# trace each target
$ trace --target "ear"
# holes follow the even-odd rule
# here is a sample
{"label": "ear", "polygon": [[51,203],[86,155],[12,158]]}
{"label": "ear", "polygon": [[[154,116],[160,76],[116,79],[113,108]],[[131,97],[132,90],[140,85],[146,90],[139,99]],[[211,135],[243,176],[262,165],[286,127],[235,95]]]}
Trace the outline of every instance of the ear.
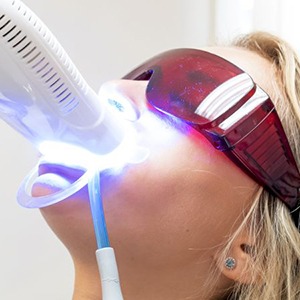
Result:
{"label": "ear", "polygon": [[[227,253],[226,258],[224,259],[217,258],[218,263],[218,267],[222,274],[229,279],[244,284],[249,284],[257,281],[258,275],[253,273],[253,264],[255,264],[253,255],[254,243],[253,239],[250,237],[248,233],[243,231],[235,238],[231,245],[231,247]],[[234,267],[230,268],[226,267],[225,260],[229,257],[234,259],[235,263]],[[257,278],[253,278],[253,276],[257,277]]]}

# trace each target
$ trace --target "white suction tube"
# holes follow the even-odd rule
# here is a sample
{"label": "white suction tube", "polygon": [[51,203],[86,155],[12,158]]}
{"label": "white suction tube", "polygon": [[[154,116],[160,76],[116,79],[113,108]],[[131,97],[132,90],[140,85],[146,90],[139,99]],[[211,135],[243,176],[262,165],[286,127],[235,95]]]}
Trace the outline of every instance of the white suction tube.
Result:
{"label": "white suction tube", "polygon": [[87,84],[56,39],[38,17],[19,0],[0,0],[0,117],[22,134],[39,148],[40,142],[62,142],[85,148],[93,153],[102,155],[110,152],[120,144],[124,136],[123,126],[120,124],[120,120],[107,110],[105,101],[101,101],[95,93]]}

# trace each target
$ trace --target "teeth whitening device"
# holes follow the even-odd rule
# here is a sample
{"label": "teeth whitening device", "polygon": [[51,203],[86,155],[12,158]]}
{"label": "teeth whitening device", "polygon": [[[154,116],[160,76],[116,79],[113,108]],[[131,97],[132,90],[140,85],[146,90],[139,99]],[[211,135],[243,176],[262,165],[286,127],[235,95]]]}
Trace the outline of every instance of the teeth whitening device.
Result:
{"label": "teeth whitening device", "polygon": [[[123,299],[121,292],[114,252],[109,245],[102,205],[99,185],[99,169],[105,169],[113,166],[120,156],[124,155],[124,149],[130,147],[134,144],[129,136],[127,128],[122,118],[109,110],[103,99],[100,99],[84,80],[63,49],[48,29],[28,7],[18,0],[0,0],[0,117],[35,145],[44,156],[53,153],[65,162],[71,153],[75,154],[75,162],[81,158],[89,156],[97,167],[92,168],[88,165],[86,173],[67,189],[48,196],[40,197],[32,197],[30,192],[34,179],[37,175],[37,169],[33,170],[22,183],[17,196],[19,203],[26,207],[43,207],[60,201],[73,194],[88,183],[91,207],[98,249],[96,253],[101,279],[103,300],[119,300]],[[131,109],[129,103],[122,103],[118,101],[112,101],[119,110]],[[67,149],[68,155],[62,155]]]}

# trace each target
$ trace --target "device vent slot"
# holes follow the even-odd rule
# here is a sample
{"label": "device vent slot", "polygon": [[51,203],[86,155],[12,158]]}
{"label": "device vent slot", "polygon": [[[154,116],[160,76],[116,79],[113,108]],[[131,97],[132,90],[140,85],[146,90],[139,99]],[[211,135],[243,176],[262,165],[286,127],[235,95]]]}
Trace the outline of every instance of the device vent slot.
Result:
{"label": "device vent slot", "polygon": [[57,84],[61,79],[59,78],[58,80],[51,85],[51,87],[54,87],[54,90],[52,92],[53,94],[57,92],[61,88],[64,86],[64,83],[61,83],[58,87]]}
{"label": "device vent slot", "polygon": [[44,73],[41,77],[41,79],[45,77],[52,72],[53,68],[54,67],[49,67],[51,68],[47,70],[46,73]]}
{"label": "device vent slot", "polygon": [[30,40],[27,44],[17,51],[19,53],[23,52],[32,42]]}
{"label": "device vent slot", "polygon": [[60,111],[64,114],[67,114],[76,108],[79,104],[79,103],[75,97],[73,98],[68,102],[63,104],[65,105],[60,107]]}
{"label": "device vent slot", "polygon": [[0,27],[1,27],[7,22],[8,18],[4,18],[7,16],[3,15],[0,17]]}
{"label": "device vent slot", "polygon": [[30,51],[26,53],[21,57],[24,59],[34,52],[36,48],[36,46],[33,47],[33,48],[29,50]]}
{"label": "device vent slot", "polygon": [[56,75],[57,77],[57,73],[53,73],[55,74],[50,74],[50,77],[47,79],[46,79],[45,83],[49,83],[53,78],[55,78]]}
{"label": "device vent slot", "polygon": [[[32,69],[34,69],[40,65],[45,59],[45,57],[42,57],[40,60],[33,65],[32,64]],[[41,54],[41,52],[38,53]],[[38,73],[40,72],[35,72]],[[37,56],[36,57],[37,59]]]}
{"label": "device vent slot", "polygon": [[5,37],[11,33],[16,27],[16,25],[14,25],[14,26],[7,31],[7,32],[2,35],[4,37]]}
{"label": "device vent slot", "polygon": [[64,88],[64,90],[58,92],[60,93],[57,95],[56,96],[56,100],[57,98],[60,103],[61,98],[64,98],[66,93],[68,92],[68,88]]}
{"label": "device vent slot", "polygon": [[[65,83],[61,83],[61,78],[59,78],[50,86],[55,89],[51,92],[53,93],[57,102],[60,106],[59,107],[61,112],[64,113],[68,113],[78,105],[78,101],[77,100],[69,90],[69,88],[65,86]],[[54,95],[57,94],[56,96]]]}
{"label": "device vent slot", "polygon": [[46,64],[41,67],[41,68],[36,71],[37,75],[38,74],[44,70],[45,70],[45,67],[46,69],[48,65],[49,67],[49,62],[46,63]]}
{"label": "device vent slot", "polygon": [[24,10],[23,15],[25,17],[27,13],[27,10]]}
{"label": "device vent slot", "polygon": [[8,43],[12,42],[22,31],[20,29],[16,34],[7,40]]}
{"label": "device vent slot", "polygon": [[27,61],[27,64],[30,64],[35,62],[37,58],[41,55],[41,52],[39,52],[36,54],[31,58],[29,58],[31,59]]}
{"label": "device vent slot", "polygon": [[58,98],[59,98],[67,92],[68,88],[66,88],[62,91],[60,91],[63,86],[61,88],[56,91],[59,91],[59,94],[55,97]]}
{"label": "device vent slot", "polygon": [[25,36],[18,41],[18,42],[13,45],[13,48],[15,48],[19,46],[27,37],[28,36]]}
{"label": "device vent slot", "polygon": [[57,74],[54,74],[56,75],[52,77],[54,78],[51,78],[56,80],[50,84],[49,88],[50,88],[54,87],[55,89],[55,85],[62,79],[60,78],[58,78],[56,79]]}
{"label": "device vent slot", "polygon": [[71,92],[69,93],[65,96],[59,100],[59,103],[61,103],[65,101],[71,96],[72,96],[72,93]]}
{"label": "device vent slot", "polygon": [[3,30],[11,21],[12,20],[8,20],[5,24],[4,22],[4,26],[3,24],[0,28],[0,30]]}

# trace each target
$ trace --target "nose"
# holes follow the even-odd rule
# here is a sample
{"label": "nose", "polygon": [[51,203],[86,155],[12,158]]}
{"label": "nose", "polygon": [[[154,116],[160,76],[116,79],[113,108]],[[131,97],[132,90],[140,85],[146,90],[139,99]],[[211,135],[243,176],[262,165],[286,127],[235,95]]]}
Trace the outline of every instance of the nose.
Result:
{"label": "nose", "polygon": [[134,121],[138,119],[143,111],[146,109],[146,89],[148,81],[121,80],[115,80],[113,81],[108,81],[102,85],[99,91],[99,96],[101,100],[109,104],[109,106],[123,115],[127,120]]}

